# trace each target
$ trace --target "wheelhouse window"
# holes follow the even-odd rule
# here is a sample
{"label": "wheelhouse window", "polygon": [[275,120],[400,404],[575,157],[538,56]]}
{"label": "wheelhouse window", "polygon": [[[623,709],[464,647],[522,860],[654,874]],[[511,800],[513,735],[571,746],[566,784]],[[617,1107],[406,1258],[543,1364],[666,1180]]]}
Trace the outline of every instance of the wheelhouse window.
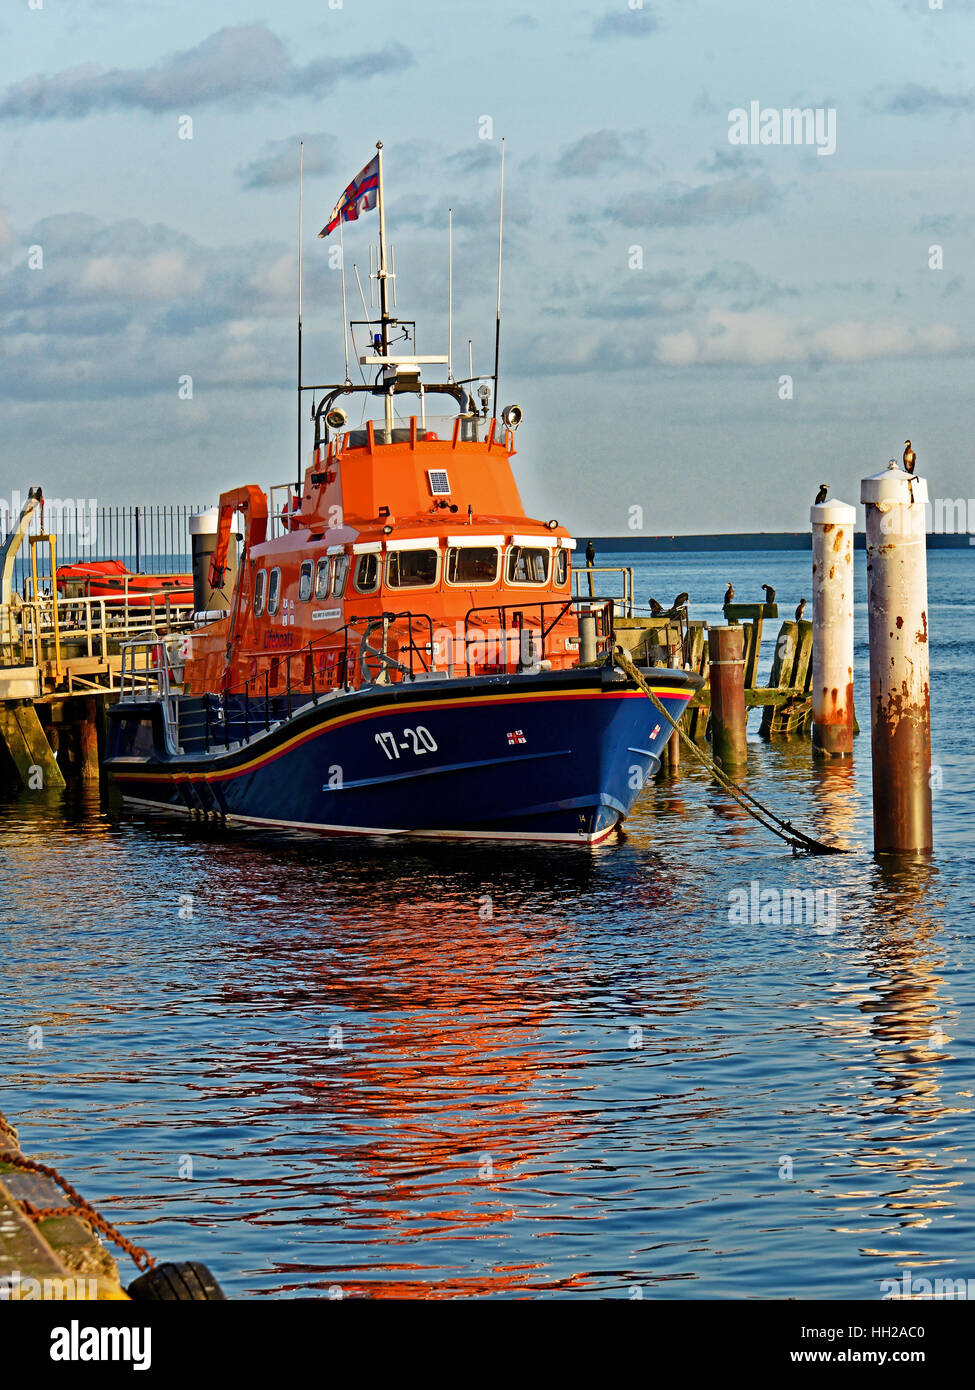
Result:
{"label": "wheelhouse window", "polygon": [[331,592],[333,597],[340,597],[344,594],[349,564],[349,557],[343,553],[332,557],[332,567]]}
{"label": "wheelhouse window", "polygon": [[429,587],[436,583],[438,568],[439,552],[434,549],[392,551],[387,555],[386,581],[389,588],[412,588]]}
{"label": "wheelhouse window", "polygon": [[566,584],[568,576],[568,552],[564,549],[559,549],[555,556],[554,582],[556,586],[562,587]]}
{"label": "wheelhouse window", "polygon": [[255,583],[253,609],[255,617],[260,617],[264,611],[267,586],[267,574],[266,570],[262,569],[257,572]]}
{"label": "wheelhouse window", "polygon": [[379,556],[375,553],[366,553],[358,557],[354,578],[354,588],[361,593],[368,593],[373,591],[379,586]]}
{"label": "wheelhouse window", "polygon": [[520,546],[512,546],[508,551],[506,574],[507,584],[520,584],[541,585],[547,583],[551,551],[547,548],[540,548]]}
{"label": "wheelhouse window", "polygon": [[497,582],[500,562],[499,551],[494,547],[464,547],[450,547],[447,552],[446,572],[447,582],[453,585],[489,585]]}
{"label": "wheelhouse window", "polygon": [[299,577],[298,601],[305,602],[311,599],[314,563],[310,560],[306,560],[301,563]]}
{"label": "wheelhouse window", "polygon": [[324,600],[328,597],[330,572],[330,564],[328,558],[322,558],[317,561],[315,584],[315,599]]}
{"label": "wheelhouse window", "polygon": [[278,566],[270,571],[268,590],[267,609],[269,616],[274,616],[278,611],[280,604],[281,582],[281,570]]}

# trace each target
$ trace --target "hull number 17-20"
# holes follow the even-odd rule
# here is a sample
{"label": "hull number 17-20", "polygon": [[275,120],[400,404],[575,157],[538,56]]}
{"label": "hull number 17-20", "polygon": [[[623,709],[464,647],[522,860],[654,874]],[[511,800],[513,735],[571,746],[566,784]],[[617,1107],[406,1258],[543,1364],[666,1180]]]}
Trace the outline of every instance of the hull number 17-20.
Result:
{"label": "hull number 17-20", "polygon": [[375,741],[389,760],[399,759],[403,753],[412,756],[417,756],[436,751],[438,747],[436,741],[428,729],[421,725],[414,728],[404,728],[399,736],[394,732],[388,731],[375,734]]}

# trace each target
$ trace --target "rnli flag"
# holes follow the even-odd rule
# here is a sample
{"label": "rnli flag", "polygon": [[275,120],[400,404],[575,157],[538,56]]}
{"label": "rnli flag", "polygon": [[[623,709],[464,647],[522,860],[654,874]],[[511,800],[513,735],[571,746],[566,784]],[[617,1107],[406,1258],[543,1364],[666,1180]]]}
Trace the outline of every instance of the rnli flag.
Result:
{"label": "rnli flag", "polygon": [[319,238],[324,238],[338,226],[340,221],[350,221],[357,220],[361,212],[375,208],[378,200],[379,168],[379,158],[378,153],[348,186],[333,210],[329,221],[319,234]]}

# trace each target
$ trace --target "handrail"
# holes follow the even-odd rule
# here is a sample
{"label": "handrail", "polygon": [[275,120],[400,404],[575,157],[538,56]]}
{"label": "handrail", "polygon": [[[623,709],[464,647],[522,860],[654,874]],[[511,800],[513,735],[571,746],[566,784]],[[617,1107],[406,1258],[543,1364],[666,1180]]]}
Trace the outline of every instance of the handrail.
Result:
{"label": "handrail", "polygon": [[[563,600],[546,600],[508,604],[481,605],[467,610],[464,621],[465,667],[467,676],[471,675],[470,644],[483,639],[470,634],[471,616],[478,613],[497,613],[500,619],[505,658],[504,669],[508,664],[508,625],[506,615],[510,611],[517,620],[527,613],[538,612],[538,627],[541,644],[540,660],[546,659],[546,639],[571,607],[580,604],[589,612],[599,610],[603,630],[600,634],[605,642],[612,642],[612,617],[614,600],[573,595]],[[522,641],[517,668],[522,669],[533,663],[524,659],[525,645]],[[559,610],[546,628],[545,609],[555,607]],[[525,631],[525,622],[515,620],[512,624],[512,630],[521,633]]]}

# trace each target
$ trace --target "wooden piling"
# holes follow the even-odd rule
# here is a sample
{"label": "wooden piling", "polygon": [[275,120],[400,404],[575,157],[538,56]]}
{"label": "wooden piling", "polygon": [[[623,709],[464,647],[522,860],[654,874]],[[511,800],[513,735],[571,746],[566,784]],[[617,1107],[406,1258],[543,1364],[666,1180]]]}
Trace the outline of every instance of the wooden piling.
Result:
{"label": "wooden piling", "polygon": [[[688,668],[708,681],[709,661],[709,644],[707,638],[708,625],[704,622],[691,622],[688,627]],[[705,744],[710,711],[709,703],[703,701],[687,710],[684,717],[688,735],[695,743]]]}
{"label": "wooden piling", "polygon": [[65,781],[34,705],[28,701],[2,701],[0,705],[0,736],[5,744],[23,787],[28,790],[57,790],[65,788]]}
{"label": "wooden piling", "polygon": [[79,724],[79,773],[82,780],[98,782],[100,774],[98,748],[96,701],[92,695],[80,701],[81,713]]}
{"label": "wooden piling", "polygon": [[747,762],[747,716],[744,693],[744,634],[740,625],[711,626],[709,631],[712,741],[713,756],[724,768],[741,767]]}
{"label": "wooden piling", "polygon": [[812,696],[812,739],[814,751],[824,756],[844,756],[852,753],[855,722],[853,696],[854,624],[854,588],[853,533],[857,513],[853,507],[835,499],[812,506],[810,514],[812,527],[812,596],[813,646],[811,692]]}

